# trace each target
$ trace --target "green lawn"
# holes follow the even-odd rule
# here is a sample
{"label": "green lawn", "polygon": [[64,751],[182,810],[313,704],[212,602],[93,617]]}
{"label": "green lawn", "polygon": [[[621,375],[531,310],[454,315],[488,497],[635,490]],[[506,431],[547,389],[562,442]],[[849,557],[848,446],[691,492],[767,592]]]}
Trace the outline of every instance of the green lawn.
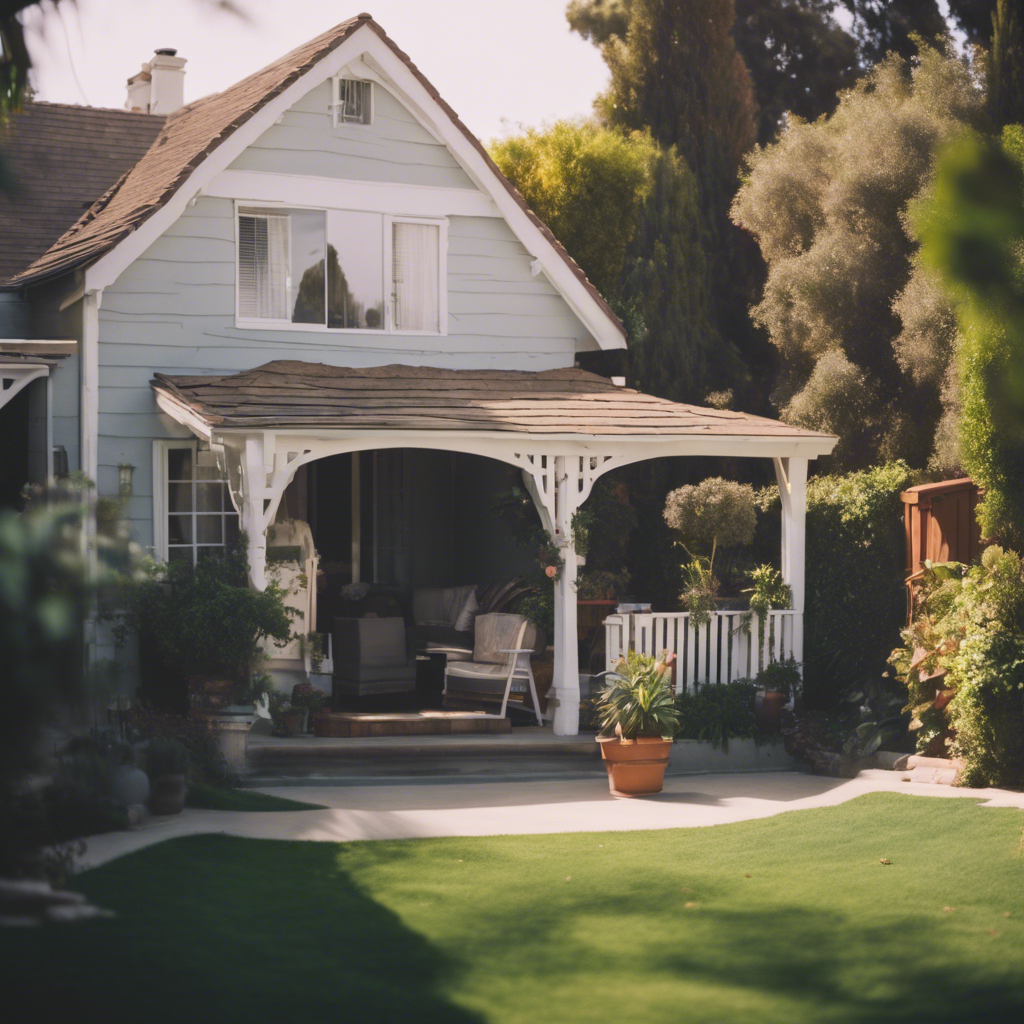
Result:
{"label": "green lawn", "polygon": [[118,911],[117,920],[0,933],[0,960],[8,973],[5,1004],[19,991],[34,1003],[25,1019],[40,1019],[43,1005],[79,1020],[188,1021],[516,1022],[542,1024],[565,1022],[771,1024],[938,1024],[1017,1020],[1024,1002],[1024,865],[1020,811],[979,807],[973,800],[874,794],[834,808],[787,813],[760,821],[687,830],[333,844],[247,840],[211,835],[169,841],[80,876],[77,883],[95,902]]}
{"label": "green lawn", "polygon": [[272,811],[297,811],[321,809],[322,805],[311,804],[247,790],[218,788],[204,783],[192,783],[189,788],[186,799],[186,805],[193,808],[247,812]]}

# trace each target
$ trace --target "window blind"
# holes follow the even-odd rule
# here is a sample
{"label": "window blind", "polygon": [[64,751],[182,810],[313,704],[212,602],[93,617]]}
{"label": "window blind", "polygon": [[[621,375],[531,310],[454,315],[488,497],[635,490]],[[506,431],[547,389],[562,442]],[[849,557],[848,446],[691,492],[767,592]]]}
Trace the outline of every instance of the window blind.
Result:
{"label": "window blind", "polygon": [[392,242],[392,271],[395,330],[439,331],[439,229],[437,225],[402,222],[394,222]]}
{"label": "window blind", "polygon": [[240,215],[239,220],[239,314],[242,319],[264,319],[285,320],[289,319],[289,298],[288,294],[290,255],[288,216],[258,215]]}

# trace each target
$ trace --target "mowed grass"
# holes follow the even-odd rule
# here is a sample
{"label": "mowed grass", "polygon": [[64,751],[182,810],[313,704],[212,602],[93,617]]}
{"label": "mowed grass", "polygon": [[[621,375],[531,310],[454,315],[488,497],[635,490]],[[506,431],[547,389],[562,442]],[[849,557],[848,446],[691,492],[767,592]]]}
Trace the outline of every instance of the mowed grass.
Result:
{"label": "mowed grass", "polygon": [[571,1022],[861,1024],[898,1021],[919,1024],[1017,1020],[1024,1004],[1024,868],[1021,811],[979,807],[975,801],[876,793],[833,808],[792,812],[763,820],[687,830],[333,844],[247,840],[214,835],[171,840],[82,875],[75,885],[117,919],[0,933],[6,1004],[41,1020],[44,1008],[77,1020],[185,1021],[520,1022],[528,1024]]}

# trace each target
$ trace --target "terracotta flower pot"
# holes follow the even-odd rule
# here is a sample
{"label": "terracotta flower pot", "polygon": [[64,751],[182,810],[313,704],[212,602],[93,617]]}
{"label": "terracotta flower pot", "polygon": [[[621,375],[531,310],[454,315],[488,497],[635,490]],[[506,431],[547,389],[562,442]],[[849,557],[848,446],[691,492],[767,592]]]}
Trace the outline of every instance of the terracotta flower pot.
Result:
{"label": "terracotta flower pot", "polygon": [[787,699],[786,694],[780,691],[771,690],[765,692],[763,697],[755,703],[755,718],[758,726],[764,733],[778,733],[781,728],[781,719],[782,711]]}
{"label": "terracotta flower pot", "polygon": [[186,792],[186,781],[184,775],[167,775],[152,779],[148,804],[150,811],[156,815],[171,815],[181,813],[184,807]]}
{"label": "terracotta flower pot", "polygon": [[598,739],[608,775],[611,794],[619,796],[637,796],[654,794],[662,791],[665,772],[669,762],[671,742],[660,737],[638,737],[632,741],[623,741],[616,737],[599,737]]}
{"label": "terracotta flower pot", "polygon": [[305,732],[306,714],[306,708],[294,708],[283,713],[280,717],[283,731],[286,736],[295,736]]}

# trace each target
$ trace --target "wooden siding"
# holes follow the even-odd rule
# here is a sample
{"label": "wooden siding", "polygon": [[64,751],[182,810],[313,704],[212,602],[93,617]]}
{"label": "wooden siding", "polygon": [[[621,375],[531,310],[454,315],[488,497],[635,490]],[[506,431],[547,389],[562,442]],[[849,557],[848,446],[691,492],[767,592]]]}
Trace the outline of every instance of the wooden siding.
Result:
{"label": "wooden siding", "polygon": [[[235,226],[232,200],[203,196],[104,292],[100,312],[99,492],[117,493],[117,464],[134,464],[134,493],[125,506],[141,544],[152,544],[152,439],[187,437],[182,428],[157,411],[149,385],[153,373],[208,375],[237,373],[279,358],[357,367],[394,363],[451,368],[543,370],[572,366],[577,351],[597,347],[585,328],[545,277],[531,275],[531,257],[502,218],[450,216],[448,242],[448,336],[438,337],[346,332],[236,329],[235,324]],[[376,89],[373,125],[332,128],[328,109],[331,88],[325,83],[297,104],[232,165],[233,169],[330,176],[344,179],[463,188],[475,187],[451,155],[383,88]]]}
{"label": "wooden siding", "polygon": [[394,183],[475,189],[474,185],[445,146],[424,129],[393,95],[374,83],[374,117],[371,125],[333,125],[330,111],[331,85],[326,82],[311,91],[230,165],[230,169],[282,173],[298,173],[295,163],[296,156],[301,157],[303,175]]}

